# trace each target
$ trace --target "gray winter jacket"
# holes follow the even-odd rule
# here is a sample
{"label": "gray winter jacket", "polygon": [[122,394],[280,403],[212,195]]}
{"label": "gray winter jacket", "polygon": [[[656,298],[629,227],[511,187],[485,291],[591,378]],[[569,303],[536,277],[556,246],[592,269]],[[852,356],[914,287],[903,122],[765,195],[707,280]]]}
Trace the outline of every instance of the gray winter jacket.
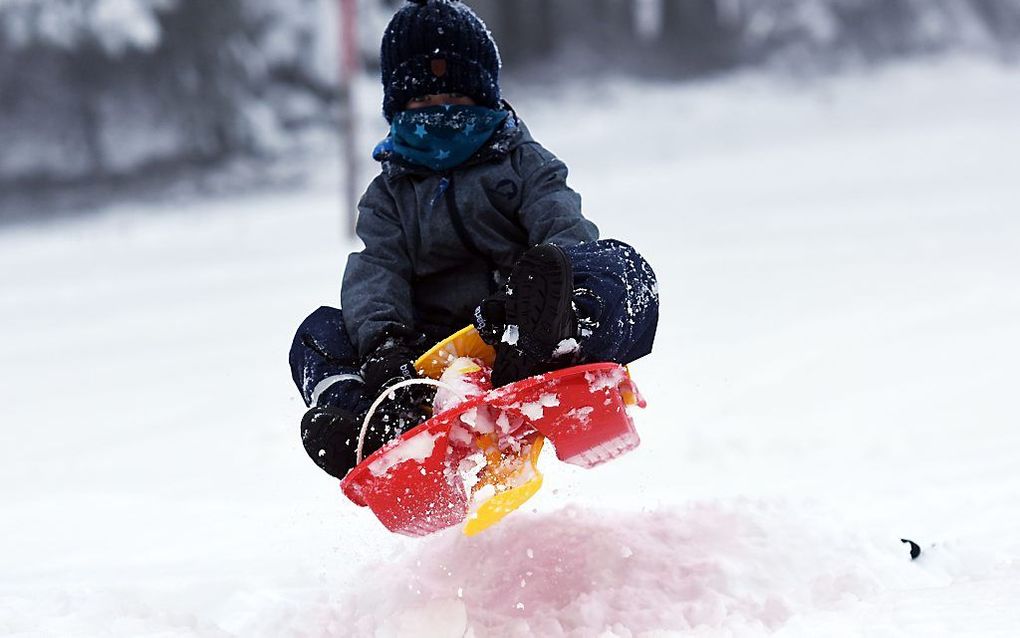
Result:
{"label": "gray winter jacket", "polygon": [[542,242],[567,246],[598,239],[598,228],[581,215],[581,197],[566,185],[567,166],[533,139],[525,126],[512,113],[507,125],[469,161],[444,175],[402,164],[391,153],[376,153],[384,168],[360,201],[357,231],[366,248],[350,256],[344,276],[341,297],[344,320],[351,340],[362,357],[370,353],[385,335],[409,329],[436,341],[472,323],[474,308],[504,280],[523,251]]}

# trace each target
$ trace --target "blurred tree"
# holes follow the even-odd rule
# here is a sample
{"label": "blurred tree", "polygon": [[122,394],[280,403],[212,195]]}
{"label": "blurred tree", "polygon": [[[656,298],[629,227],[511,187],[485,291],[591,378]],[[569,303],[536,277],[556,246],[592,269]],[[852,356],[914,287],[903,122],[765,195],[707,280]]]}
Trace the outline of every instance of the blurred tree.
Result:
{"label": "blurred tree", "polygon": [[490,27],[498,41],[512,42],[514,46],[501,49],[504,62],[511,65],[531,61],[538,57],[551,53],[554,47],[554,26],[551,21],[551,9],[553,4],[546,0],[516,0],[509,2],[502,0],[476,0],[468,3]]}
{"label": "blurred tree", "polygon": [[533,0],[470,0],[498,37],[511,72],[557,64],[585,69],[612,68],[661,76],[681,77],[723,70],[741,65],[775,61],[798,66],[813,65],[831,66],[847,61],[874,61],[961,46],[991,50],[1015,50],[1020,36],[1020,2],[1013,0],[769,0],[546,0],[536,7]]}
{"label": "blurred tree", "polygon": [[[259,153],[276,149],[294,127],[317,122],[333,123],[338,86],[336,0],[0,0],[0,182],[34,177],[49,180],[125,174],[153,164],[212,161],[238,153]],[[1017,54],[1020,41],[1020,0],[586,0],[467,0],[495,31],[510,75],[547,77],[614,72],[677,79],[749,65],[768,64],[790,68],[826,68],[962,47],[975,50]],[[380,34],[400,0],[359,0],[364,26],[360,48],[371,68],[376,62]]]}
{"label": "blurred tree", "polygon": [[721,69],[735,65],[739,56],[739,32],[734,25],[724,20],[719,0],[665,0],[663,11],[663,36],[665,44],[664,50],[668,59],[674,62],[679,69],[691,73]]}
{"label": "blurred tree", "polygon": [[304,120],[328,118],[328,104],[335,98],[334,35],[321,25],[336,22],[327,16],[333,0],[5,0],[0,6],[0,95],[11,96],[0,103],[0,136],[6,143],[0,160],[0,181],[27,178],[65,179],[125,173],[151,163],[213,161],[237,152],[252,153],[274,148],[286,127]]}
{"label": "blurred tree", "polygon": [[1016,42],[1020,37],[1020,9],[1016,0],[973,0],[975,8],[981,19],[996,36],[1001,41]]}

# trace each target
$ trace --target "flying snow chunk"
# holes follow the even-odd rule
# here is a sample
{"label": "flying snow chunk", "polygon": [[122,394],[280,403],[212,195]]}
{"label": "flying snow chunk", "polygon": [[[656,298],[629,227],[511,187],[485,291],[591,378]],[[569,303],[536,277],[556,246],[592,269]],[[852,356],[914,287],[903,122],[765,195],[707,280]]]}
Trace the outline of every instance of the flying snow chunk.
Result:
{"label": "flying snow chunk", "polygon": [[436,442],[442,433],[423,432],[403,442],[375,461],[369,467],[369,471],[376,477],[384,476],[390,469],[402,463],[413,460],[419,462],[423,462],[433,454]]}
{"label": "flying snow chunk", "polygon": [[512,346],[517,344],[519,340],[519,327],[516,325],[508,325],[505,330],[501,340],[502,342]]}
{"label": "flying snow chunk", "polygon": [[580,345],[575,338],[569,338],[561,341],[553,353],[553,357],[562,357],[571,354],[577,353],[580,349]]}
{"label": "flying snow chunk", "polygon": [[537,401],[518,404],[518,408],[525,417],[533,421],[543,418],[545,408],[560,406],[559,396],[552,393],[545,393],[539,397]]}

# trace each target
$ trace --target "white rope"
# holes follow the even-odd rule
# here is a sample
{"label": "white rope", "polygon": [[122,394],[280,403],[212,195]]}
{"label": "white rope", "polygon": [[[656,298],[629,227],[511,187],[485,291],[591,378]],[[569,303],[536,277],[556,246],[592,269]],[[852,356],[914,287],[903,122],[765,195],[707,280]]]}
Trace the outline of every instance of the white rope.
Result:
{"label": "white rope", "polygon": [[360,432],[358,441],[356,461],[359,466],[363,459],[363,451],[365,438],[370,421],[381,404],[387,399],[393,398],[396,390],[413,385],[427,385],[448,390],[463,400],[467,400],[467,397],[449,384],[430,379],[409,379],[398,383],[390,387],[374,401],[365,416]]}

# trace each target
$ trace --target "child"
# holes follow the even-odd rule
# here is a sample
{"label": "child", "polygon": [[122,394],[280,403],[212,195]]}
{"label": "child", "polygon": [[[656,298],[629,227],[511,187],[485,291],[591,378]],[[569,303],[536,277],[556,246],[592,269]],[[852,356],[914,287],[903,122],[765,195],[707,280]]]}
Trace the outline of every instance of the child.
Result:
{"label": "child", "polygon": [[[406,3],[391,20],[382,41],[383,112],[392,130],[373,155],[383,166],[359,204],[358,234],[366,248],[350,256],[341,289],[342,309],[319,307],[299,328],[289,355],[293,378],[309,407],[301,426],[303,445],[317,466],[340,479],[353,467],[363,418],[370,404],[391,384],[418,376],[412,362],[432,345],[471,323],[497,351],[492,380],[497,387],[542,372],[586,362],[605,361],[628,363],[650,352],[658,319],[658,297],[654,272],[631,247],[613,240],[599,241],[597,227],[582,216],[580,197],[566,185],[567,166],[538,144],[499,91],[500,54],[487,28],[467,6],[455,0],[418,0]],[[428,395],[415,387],[398,390],[374,415],[365,436],[365,456],[428,417]]]}

